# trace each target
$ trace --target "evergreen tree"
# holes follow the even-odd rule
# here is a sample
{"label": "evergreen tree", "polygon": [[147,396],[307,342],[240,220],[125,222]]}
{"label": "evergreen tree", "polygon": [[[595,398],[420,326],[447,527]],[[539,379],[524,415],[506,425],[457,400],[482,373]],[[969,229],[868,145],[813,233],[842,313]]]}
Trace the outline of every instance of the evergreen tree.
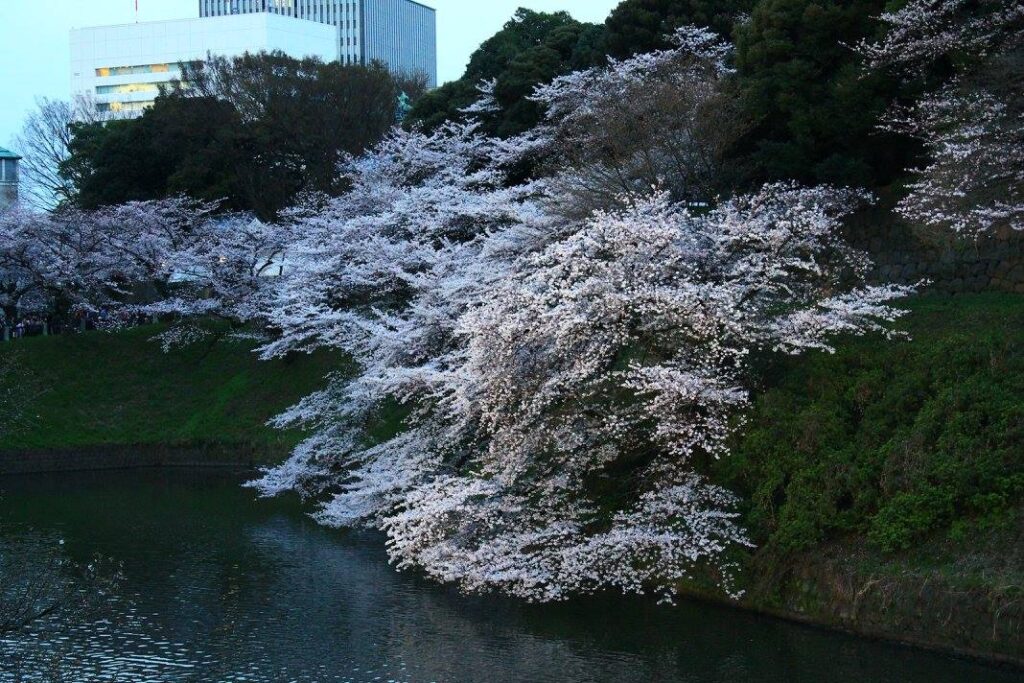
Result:
{"label": "evergreen tree", "polygon": [[880,31],[877,19],[884,9],[885,0],[760,0],[748,21],[736,28],[738,84],[745,112],[754,124],[743,152],[753,180],[784,179],[865,186],[886,185],[903,171],[914,147],[905,139],[878,129],[879,121],[892,102],[900,96],[900,82],[879,73],[865,74],[859,57],[850,46]]}
{"label": "evergreen tree", "polygon": [[625,0],[613,10],[606,22],[606,46],[609,54],[618,58],[669,47],[669,38],[680,26],[689,25],[710,28],[724,38],[730,38],[735,24],[752,9],[755,0]]}
{"label": "evergreen tree", "polygon": [[604,57],[603,28],[597,25],[578,22],[565,12],[545,13],[520,8],[503,29],[483,43],[473,54],[462,78],[447,84],[424,96],[415,106],[408,119],[410,124],[419,124],[430,131],[446,122],[463,118],[462,109],[471,106],[479,97],[478,85],[485,82],[495,81],[494,98],[500,109],[485,121],[488,132],[507,137],[528,130],[541,120],[543,113],[538,104],[528,99],[536,86],[544,84],[557,77],[601,62]]}

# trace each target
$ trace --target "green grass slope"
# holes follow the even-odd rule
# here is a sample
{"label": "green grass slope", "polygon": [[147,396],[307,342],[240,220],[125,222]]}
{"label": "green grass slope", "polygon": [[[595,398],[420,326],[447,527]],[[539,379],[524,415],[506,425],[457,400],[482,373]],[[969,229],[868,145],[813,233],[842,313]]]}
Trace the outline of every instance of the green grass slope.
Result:
{"label": "green grass slope", "polygon": [[243,447],[267,457],[282,457],[301,436],[294,432],[281,432],[265,425],[267,420],[319,386],[326,374],[340,367],[337,358],[323,352],[267,362],[258,360],[251,342],[216,336],[165,354],[152,338],[163,329],[155,325],[113,333],[94,332],[80,335],[26,339],[0,344],[0,362],[7,371],[0,373],[0,396],[7,396],[8,427],[0,435],[0,451],[64,450],[87,447],[149,445],[212,448]]}
{"label": "green grass slope", "polygon": [[857,628],[874,623],[879,630],[914,639],[1024,658],[1024,296],[986,294],[951,298],[923,297],[909,302],[911,314],[900,323],[911,339],[888,341],[876,337],[844,340],[836,354],[818,353],[771,363],[744,430],[736,439],[732,456],[717,464],[716,478],[745,498],[744,520],[759,546],[747,564],[753,603]]}
{"label": "green grass slope", "polygon": [[983,295],[946,299],[922,299],[910,304],[913,312],[901,325],[912,338],[888,342],[874,337],[845,341],[835,355],[819,353],[786,361],[772,368],[731,458],[723,462],[728,481],[750,499],[749,520],[764,541],[778,551],[798,550],[847,532],[861,533],[883,551],[906,549],[938,530],[962,538],[970,526],[998,524],[1014,512],[1024,496],[1024,297],[1012,295]]}

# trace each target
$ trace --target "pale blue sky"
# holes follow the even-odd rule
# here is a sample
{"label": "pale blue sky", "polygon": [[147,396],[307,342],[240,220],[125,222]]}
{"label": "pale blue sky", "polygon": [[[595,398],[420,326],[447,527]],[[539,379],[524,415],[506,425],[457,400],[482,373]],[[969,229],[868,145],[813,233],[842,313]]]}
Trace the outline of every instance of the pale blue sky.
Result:
{"label": "pale blue sky", "polygon": [[[0,0],[0,76],[0,90],[3,100],[0,110],[0,145],[8,146],[37,97],[69,98],[69,29],[76,27],[132,22],[135,18],[134,0]],[[495,33],[519,6],[546,11],[566,10],[583,21],[602,22],[620,0],[422,0],[438,10],[439,79],[443,82],[459,77],[472,51],[484,40]],[[199,0],[139,0],[139,19],[143,21],[198,17]]]}

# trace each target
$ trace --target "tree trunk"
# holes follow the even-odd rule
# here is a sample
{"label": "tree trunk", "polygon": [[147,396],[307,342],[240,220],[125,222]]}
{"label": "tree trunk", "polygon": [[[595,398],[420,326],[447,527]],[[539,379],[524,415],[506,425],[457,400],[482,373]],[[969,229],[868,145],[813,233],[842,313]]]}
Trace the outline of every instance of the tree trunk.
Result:
{"label": "tree trunk", "polygon": [[3,313],[4,317],[3,336],[3,341],[7,342],[13,338],[13,333],[14,321],[16,321],[18,312],[17,307],[12,305],[4,306]]}

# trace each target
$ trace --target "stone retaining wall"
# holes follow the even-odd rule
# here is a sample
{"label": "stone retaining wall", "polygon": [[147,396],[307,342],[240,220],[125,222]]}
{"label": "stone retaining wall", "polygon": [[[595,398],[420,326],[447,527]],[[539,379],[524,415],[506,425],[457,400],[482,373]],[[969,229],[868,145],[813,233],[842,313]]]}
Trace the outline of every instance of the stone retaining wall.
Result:
{"label": "stone retaining wall", "polygon": [[870,254],[875,264],[871,279],[878,283],[891,282],[909,285],[927,279],[930,290],[950,294],[974,293],[988,291],[1024,293],[1024,234],[1007,228],[990,235],[958,239],[939,232],[929,234],[876,212],[872,212],[851,224],[850,240]]}
{"label": "stone retaining wall", "polygon": [[[785,577],[775,576],[759,597],[757,588],[751,598],[756,602],[758,598],[771,603],[774,611],[781,615],[866,636],[893,640],[911,645],[1024,667],[1024,605],[1016,595],[1014,585],[966,586],[937,571],[911,563],[884,569],[878,565],[879,556],[872,550],[852,544],[835,543],[821,546],[793,563]],[[964,561],[985,562],[984,552],[969,558]]]}
{"label": "stone retaining wall", "polygon": [[215,446],[207,447],[164,447],[147,445],[135,447],[118,446],[85,448],[70,450],[14,451],[0,451],[0,475],[123,469],[146,467],[237,467],[254,469],[267,459],[259,457],[253,450],[242,447]]}

